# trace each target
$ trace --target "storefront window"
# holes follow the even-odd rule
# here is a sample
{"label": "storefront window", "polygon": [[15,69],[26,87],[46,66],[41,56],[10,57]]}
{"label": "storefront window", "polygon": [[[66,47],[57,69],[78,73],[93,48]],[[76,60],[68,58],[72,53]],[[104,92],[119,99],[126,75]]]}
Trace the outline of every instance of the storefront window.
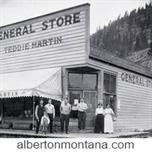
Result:
{"label": "storefront window", "polygon": [[69,87],[72,88],[81,88],[82,86],[82,74],[73,73],[69,73]]}
{"label": "storefront window", "polygon": [[88,89],[96,90],[97,84],[97,75],[95,74],[84,74],[83,77],[83,88]]}
{"label": "storefront window", "polygon": [[111,74],[107,73],[104,73],[104,92],[114,94],[116,94],[116,75]]}
{"label": "storefront window", "polygon": [[107,104],[110,104],[112,109],[113,109],[116,114],[116,75],[115,75],[112,73],[104,73],[104,84],[103,88],[104,86],[103,101],[104,106],[105,108]]}
{"label": "storefront window", "polygon": [[97,74],[89,74],[73,73],[69,73],[69,88],[76,88],[85,89],[92,90],[96,90],[97,86]]}
{"label": "storefront window", "polygon": [[89,107],[88,111],[86,111],[90,113],[92,112],[93,114],[96,106],[96,100],[97,82],[97,74],[93,73],[69,73],[69,79],[68,84],[69,94],[70,104],[72,105],[71,118],[77,118],[77,105],[79,102],[81,97],[85,97],[84,98],[87,103]]}

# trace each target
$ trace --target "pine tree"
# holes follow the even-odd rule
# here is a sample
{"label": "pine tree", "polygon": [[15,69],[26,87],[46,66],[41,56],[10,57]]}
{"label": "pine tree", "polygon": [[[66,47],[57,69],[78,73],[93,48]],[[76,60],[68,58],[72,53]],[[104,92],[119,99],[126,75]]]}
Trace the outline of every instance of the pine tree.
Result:
{"label": "pine tree", "polygon": [[118,16],[117,20],[109,22],[108,26],[106,26],[102,29],[97,30],[97,32],[92,35],[90,40],[91,44],[91,47],[97,48],[102,51],[105,50],[114,53],[120,57],[125,58],[129,55],[135,51],[139,51],[139,50],[148,48],[149,47],[148,42],[148,40],[152,34],[151,29],[152,31],[152,3],[148,3],[150,4],[145,4],[145,7],[139,8],[137,10],[135,9],[130,12],[130,14],[126,11],[123,17]]}

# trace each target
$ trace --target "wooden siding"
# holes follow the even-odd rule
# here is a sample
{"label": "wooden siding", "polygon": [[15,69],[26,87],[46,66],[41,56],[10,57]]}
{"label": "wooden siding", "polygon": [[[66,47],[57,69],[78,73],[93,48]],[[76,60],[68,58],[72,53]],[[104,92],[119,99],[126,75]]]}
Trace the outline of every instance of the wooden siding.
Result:
{"label": "wooden siding", "polygon": [[[81,64],[86,63],[86,57],[88,49],[89,43],[88,39],[89,37],[88,33],[89,29],[89,22],[87,21],[89,17],[89,6],[87,5],[82,6],[70,9],[53,14],[47,15],[42,17],[29,20],[18,23],[4,27],[1,27],[0,30],[1,31],[13,28],[21,27],[32,24],[32,28],[37,31],[34,33],[25,35],[8,39],[2,40],[0,42],[0,73],[6,73],[20,71],[36,69],[44,68],[48,68],[68,65],[75,64]],[[42,31],[41,28],[42,25],[40,23],[45,20],[71,14],[76,12],[80,12],[80,22],[64,26],[58,27],[54,26],[53,30],[50,28],[46,30]],[[36,48],[32,48],[25,50],[8,53],[5,53],[4,48],[11,46],[18,45],[22,45],[26,43],[39,42],[37,41],[47,40],[51,38],[55,38],[58,37],[62,37],[62,43],[55,44]]]}
{"label": "wooden siding", "polygon": [[152,79],[142,76],[138,74],[133,73],[126,70],[121,69],[114,66],[110,66],[110,65],[97,61],[93,60],[89,60],[90,65],[101,69],[102,73],[104,71],[114,72],[113,73],[117,74],[117,119],[114,123],[114,129],[117,130],[129,130],[148,129],[152,128],[152,88],[140,86],[140,85],[130,83],[123,81],[122,82],[121,75],[124,72],[131,74],[136,75],[145,79],[148,80],[152,81]]}
{"label": "wooden siding", "polygon": [[120,104],[120,109],[118,109],[118,119],[115,127],[118,129],[122,128],[125,129],[148,129],[152,128],[152,88],[151,88],[140,86],[136,84],[132,84],[121,80],[121,74],[120,69],[118,74],[117,95],[117,99],[119,100]]}

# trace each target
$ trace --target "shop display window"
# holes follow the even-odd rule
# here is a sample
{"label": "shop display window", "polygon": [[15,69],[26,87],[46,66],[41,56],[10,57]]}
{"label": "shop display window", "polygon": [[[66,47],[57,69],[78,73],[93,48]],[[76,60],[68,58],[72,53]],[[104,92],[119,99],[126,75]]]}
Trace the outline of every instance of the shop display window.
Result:
{"label": "shop display window", "polygon": [[77,88],[85,90],[84,89],[92,90],[96,90],[97,86],[97,74],[89,74],[83,73],[85,74],[79,73],[69,73],[69,81],[68,85],[69,83],[69,88]]}
{"label": "shop display window", "polygon": [[104,76],[103,91],[103,101],[104,109],[108,103],[109,104],[110,104],[112,109],[113,109],[116,114],[116,96],[117,98],[116,93],[116,75],[112,73],[104,72]]}

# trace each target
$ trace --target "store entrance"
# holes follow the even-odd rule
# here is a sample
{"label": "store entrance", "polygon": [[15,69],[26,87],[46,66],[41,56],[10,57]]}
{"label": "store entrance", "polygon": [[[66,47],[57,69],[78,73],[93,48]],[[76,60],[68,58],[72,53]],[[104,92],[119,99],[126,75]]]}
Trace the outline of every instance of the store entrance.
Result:
{"label": "store entrance", "polygon": [[79,103],[80,99],[80,98],[84,98],[84,99],[88,106],[88,108],[87,112],[90,113],[94,113],[97,106],[97,93],[96,91],[92,91],[84,90],[85,91],[81,90],[82,91],[78,90],[80,91],[76,90],[69,90],[70,104],[73,105],[76,98],[77,99]]}
{"label": "store entrance", "polygon": [[83,91],[83,95],[84,99],[87,103],[88,107],[88,111],[87,111],[89,115],[96,112],[95,111],[95,110],[97,106],[97,92],[95,91]]}
{"label": "store entrance", "polygon": [[71,105],[73,105],[76,98],[77,99],[79,103],[81,96],[82,98],[82,91],[78,90],[80,91],[76,90],[69,90],[69,97],[70,101],[69,99]]}
{"label": "store entrance", "polygon": [[97,93],[96,91],[80,90],[69,90],[69,98],[70,103],[72,106],[71,118],[76,118],[77,120],[77,116],[73,114],[75,114],[73,107],[75,107],[72,105],[78,104],[80,102],[80,98],[84,98],[84,99],[88,106],[87,115],[87,119],[86,126],[93,126],[95,114],[95,110],[97,106]]}
{"label": "store entrance", "polygon": [[89,126],[94,126],[95,112],[95,110],[97,106],[97,92],[95,91],[84,91],[83,94],[84,99],[87,103],[88,107],[87,114],[87,120],[86,125]]}
{"label": "store entrance", "polygon": [[[90,127],[93,126],[93,123],[95,115],[95,111],[97,104],[97,99],[98,81],[98,71],[95,69],[87,67],[81,67],[83,68],[78,68],[68,69],[68,90],[70,103],[72,107],[72,109],[76,110],[76,106],[75,105],[79,103],[81,98],[84,98],[85,101],[88,106],[86,122],[86,127]],[[73,115],[74,112],[72,112],[72,117]]]}

